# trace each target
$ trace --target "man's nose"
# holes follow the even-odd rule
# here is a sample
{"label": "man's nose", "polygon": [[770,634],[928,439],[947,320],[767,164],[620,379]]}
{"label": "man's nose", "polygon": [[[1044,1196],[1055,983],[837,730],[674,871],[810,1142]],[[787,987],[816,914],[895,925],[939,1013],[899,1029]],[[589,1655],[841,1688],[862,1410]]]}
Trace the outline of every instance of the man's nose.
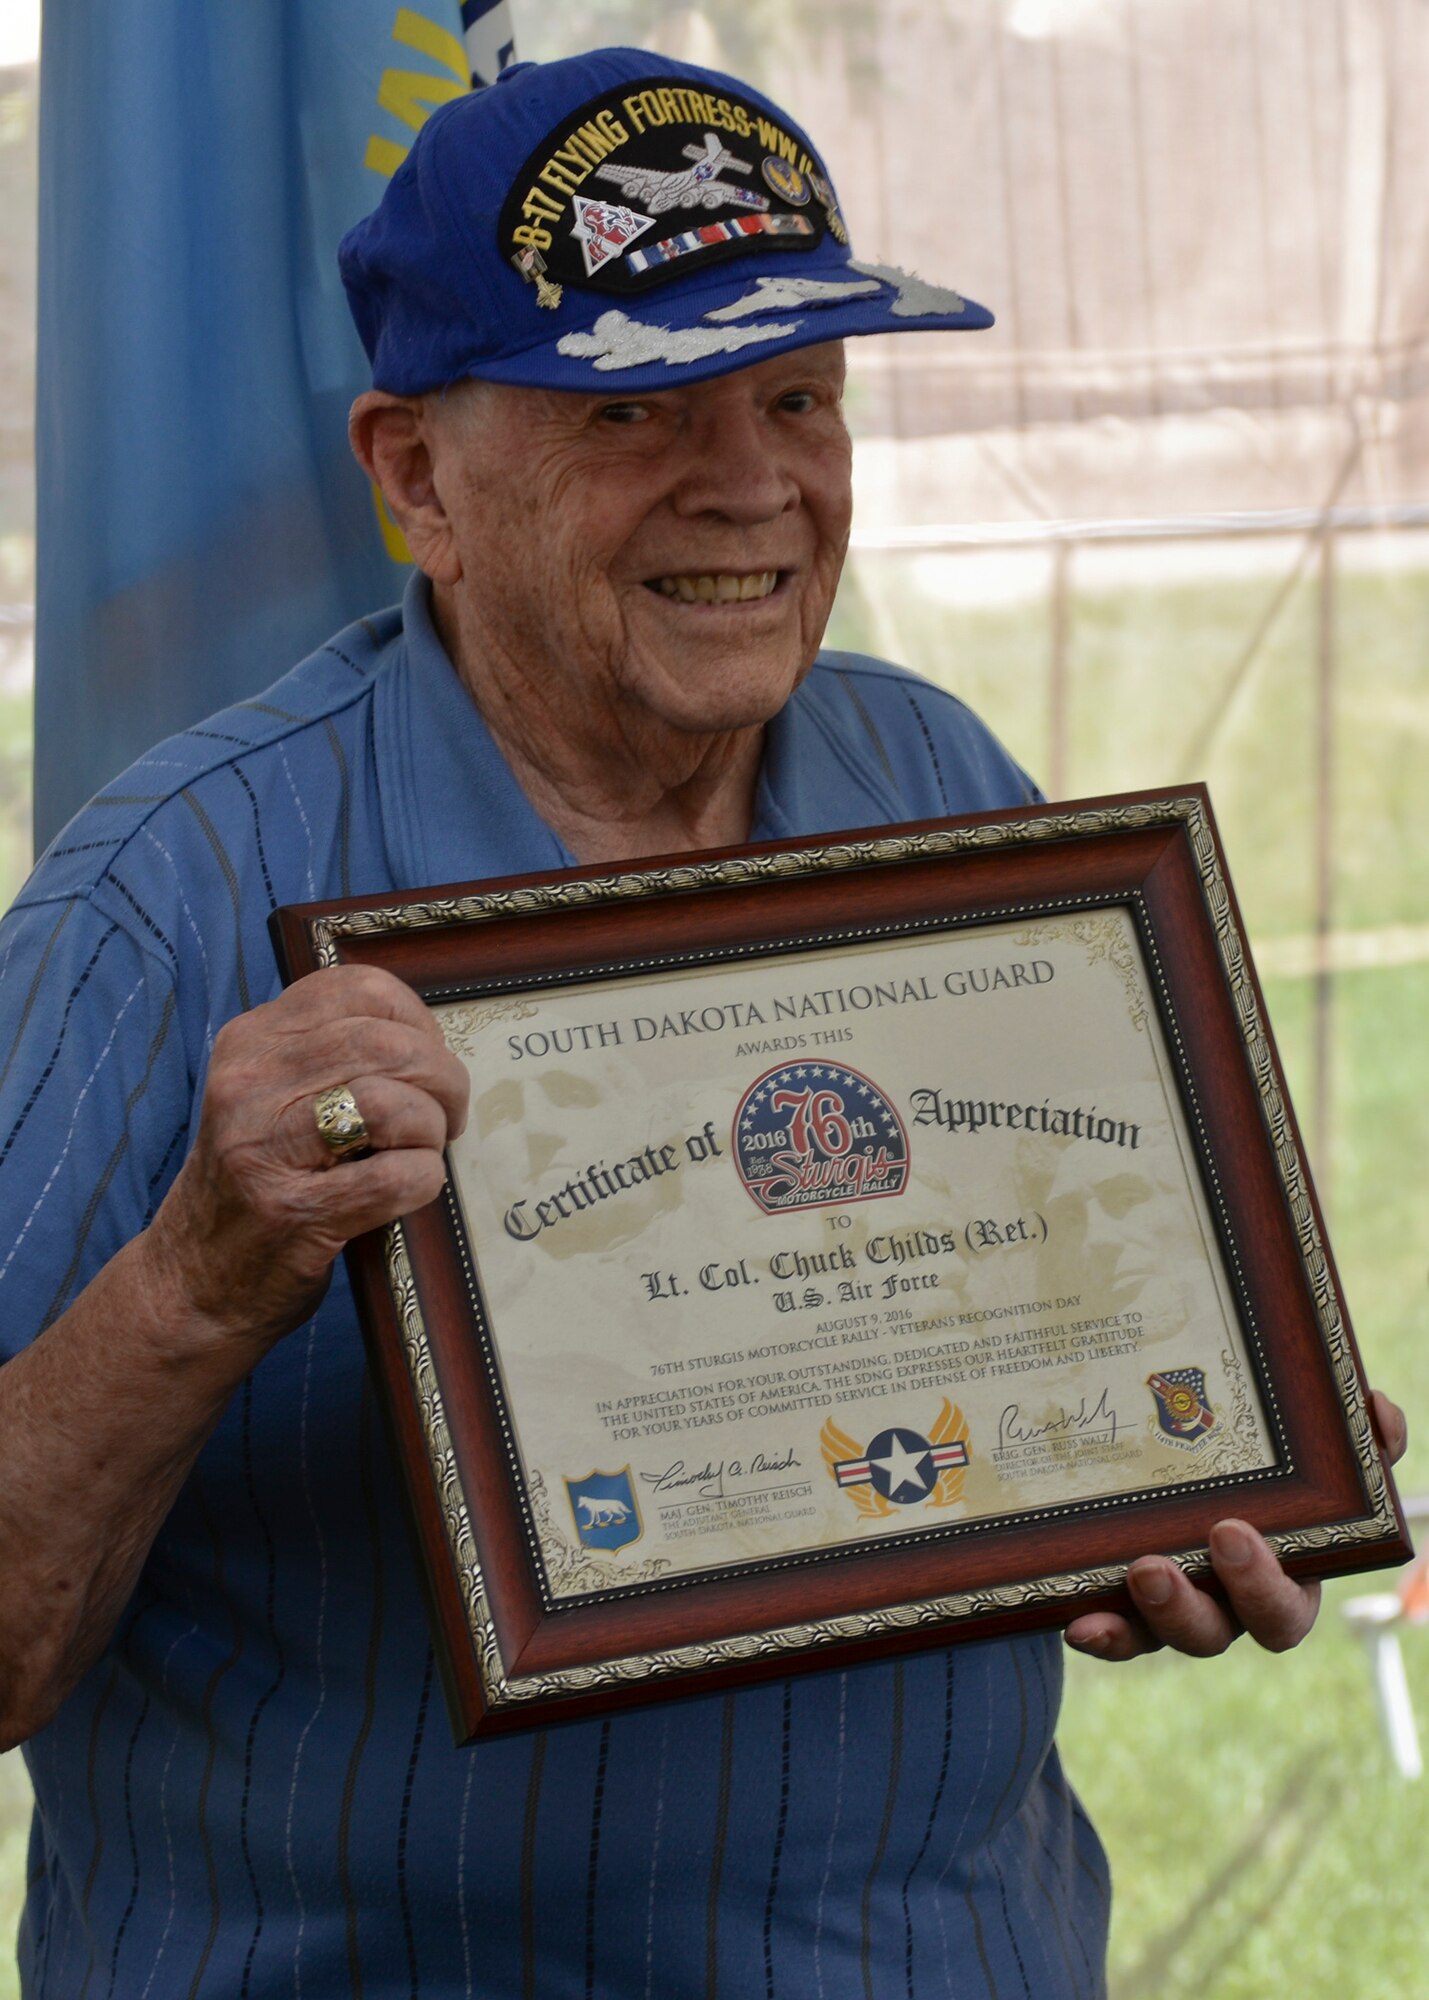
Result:
{"label": "man's nose", "polygon": [[673,496],[676,512],[687,517],[711,512],[739,525],[756,525],[799,505],[799,488],[789,469],[776,428],[754,410],[725,407],[692,429],[687,442],[687,459]]}

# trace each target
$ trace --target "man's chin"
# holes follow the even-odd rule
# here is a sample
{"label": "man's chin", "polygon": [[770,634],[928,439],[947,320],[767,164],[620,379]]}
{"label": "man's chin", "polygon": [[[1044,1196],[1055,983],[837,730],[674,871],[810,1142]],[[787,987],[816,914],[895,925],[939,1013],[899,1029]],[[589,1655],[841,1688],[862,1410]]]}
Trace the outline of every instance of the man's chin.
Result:
{"label": "man's chin", "polygon": [[801,657],[792,662],[787,651],[772,659],[760,659],[735,646],[686,649],[678,660],[664,660],[657,674],[637,677],[626,689],[655,718],[686,733],[715,734],[765,726],[781,711],[809,669]]}

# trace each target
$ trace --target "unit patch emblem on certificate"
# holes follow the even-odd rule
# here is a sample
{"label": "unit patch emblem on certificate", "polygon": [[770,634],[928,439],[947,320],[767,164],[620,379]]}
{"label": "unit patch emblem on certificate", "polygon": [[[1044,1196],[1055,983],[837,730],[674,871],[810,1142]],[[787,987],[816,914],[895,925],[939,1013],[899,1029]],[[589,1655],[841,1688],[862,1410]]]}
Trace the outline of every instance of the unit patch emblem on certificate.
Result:
{"label": "unit patch emblem on certificate", "polygon": [[960,1498],[969,1457],[968,1425],[961,1411],[946,1399],[928,1437],[901,1424],[882,1429],[861,1451],[855,1440],[829,1417],[820,1434],[821,1454],[839,1489],[848,1493],[860,1514],[867,1518],[888,1518],[896,1507],[923,1505],[945,1508]]}
{"label": "unit patch emblem on certificate", "polygon": [[643,1530],[629,1465],[618,1472],[593,1471],[581,1479],[564,1479],[579,1540],[586,1548],[613,1551],[640,1538]]}
{"label": "unit patch emblem on certificate", "polygon": [[573,199],[574,220],[572,234],[580,241],[587,274],[592,275],[610,258],[622,254],[634,240],[654,225],[654,218],[623,205],[576,195]]}
{"label": "unit patch emblem on certificate", "polygon": [[1196,1446],[1215,1424],[1215,1412],[1206,1397],[1204,1371],[1190,1366],[1152,1374],[1146,1381],[1156,1404],[1155,1434],[1181,1446]]}
{"label": "unit patch emblem on certificate", "polygon": [[735,1115],[731,1149],[744,1187],[765,1214],[897,1195],[903,1191],[909,1172],[909,1142],[901,1117],[874,1083],[857,1071],[838,1065],[799,1062],[768,1071],[747,1089]]}

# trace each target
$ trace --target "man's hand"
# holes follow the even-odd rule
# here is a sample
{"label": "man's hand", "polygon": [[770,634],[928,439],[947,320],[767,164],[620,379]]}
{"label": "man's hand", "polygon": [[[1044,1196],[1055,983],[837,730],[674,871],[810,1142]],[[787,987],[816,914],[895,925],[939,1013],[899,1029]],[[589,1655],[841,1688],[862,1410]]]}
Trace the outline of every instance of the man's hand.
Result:
{"label": "man's hand", "polygon": [[[0,1751],[41,1729],[108,1640],[162,1519],[237,1384],[277,1340],[312,1314],[344,1242],[434,1199],[444,1182],[443,1147],[465,1122],[467,1078],[426,1008],[403,983],[381,971],[346,966],[317,973],[227,1025],[216,1038],[197,1140],[151,1226],[119,1250],[62,1317],[0,1371]],[[339,1160],[318,1132],[313,1107],[321,1091],[348,1085],[370,1135],[371,1154]]]}
{"label": "man's hand", "polygon": [[[443,1148],[465,1123],[468,1079],[429,1011],[403,982],[378,969],[344,966],[308,975],[272,1001],[230,1021],[215,1039],[196,1143],[145,1238],[146,1258],[171,1307],[164,1319],[191,1317],[197,1333],[232,1335],[259,1350],[309,1316],[325,1288],[333,1261],[347,1240],[428,1203],[444,1184]],[[337,1157],[318,1131],[314,1108],[320,1093],[340,1084],[350,1088],[369,1133],[371,1152],[347,1160]]]}
{"label": "man's hand", "polygon": [[[1193,1584],[1174,1562],[1162,1557],[1143,1557],[1129,1567],[1127,1579],[1135,1614],[1091,1613],[1074,1620],[1065,1630],[1066,1642],[1086,1654],[1109,1660],[1124,1660],[1166,1646],[1196,1656],[1214,1656],[1224,1651],[1243,1630],[1269,1651],[1285,1651],[1297,1645],[1313,1627],[1321,1592],[1317,1582],[1301,1583],[1288,1576],[1262,1537],[1244,1522],[1228,1519],[1210,1529],[1209,1543],[1212,1565],[1228,1600],[1224,1604]],[[1404,1413],[1381,1392],[1371,1392],[1371,1417],[1381,1448],[1392,1465],[1402,1456],[1408,1438]]]}

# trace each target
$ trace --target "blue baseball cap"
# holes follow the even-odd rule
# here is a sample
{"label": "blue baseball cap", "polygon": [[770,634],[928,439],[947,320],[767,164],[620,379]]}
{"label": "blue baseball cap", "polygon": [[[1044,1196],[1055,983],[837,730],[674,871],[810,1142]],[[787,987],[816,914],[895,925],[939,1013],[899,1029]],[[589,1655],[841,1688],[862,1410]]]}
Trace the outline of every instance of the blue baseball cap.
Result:
{"label": "blue baseball cap", "polygon": [[415,395],[470,377],[558,390],[648,390],[725,374],[783,349],[870,333],[989,327],[993,315],[955,292],[907,272],[856,260],[831,178],[808,136],[776,105],[731,77],[636,49],[612,48],[552,63],[512,65],[496,85],[438,108],[427,120],[375,211],[347,234],[338,250],[341,273],[378,389]]}

